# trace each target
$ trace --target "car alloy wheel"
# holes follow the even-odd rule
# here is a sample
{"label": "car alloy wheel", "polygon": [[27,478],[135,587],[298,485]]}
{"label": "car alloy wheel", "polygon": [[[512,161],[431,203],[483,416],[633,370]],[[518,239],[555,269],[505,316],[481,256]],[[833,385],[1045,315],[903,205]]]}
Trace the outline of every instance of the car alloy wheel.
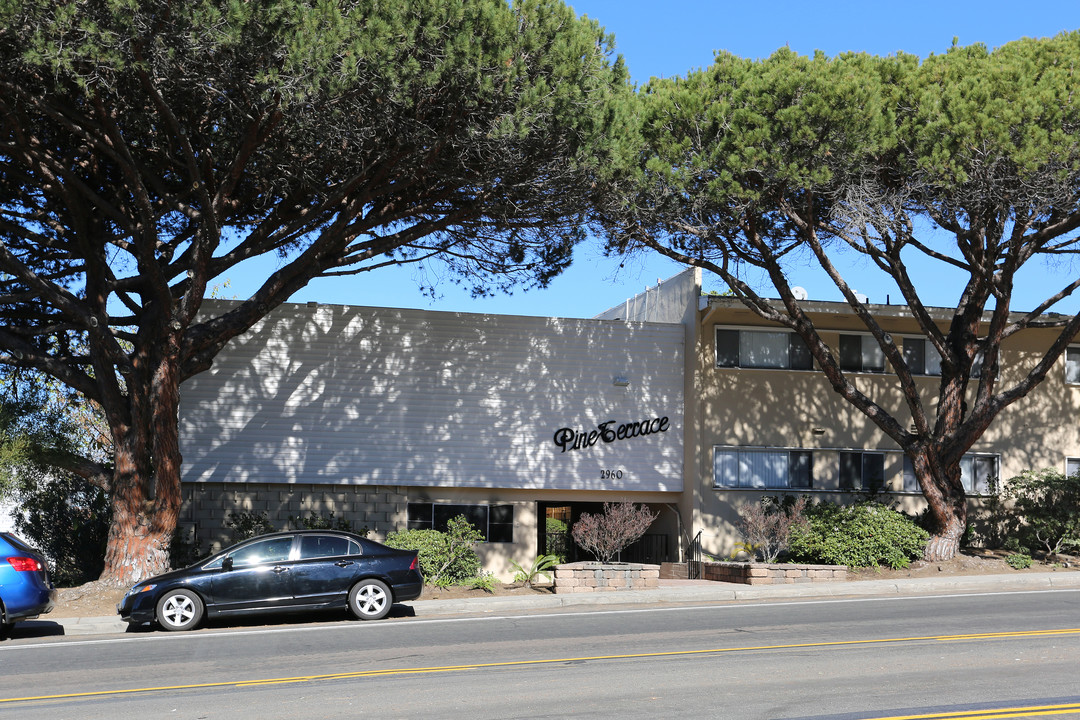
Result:
{"label": "car alloy wheel", "polygon": [[189,590],[177,589],[165,593],[157,604],[157,620],[164,629],[171,631],[179,631],[188,630],[196,626],[202,618],[203,612],[203,604],[199,596]]}
{"label": "car alloy wheel", "polygon": [[375,620],[383,618],[388,614],[392,604],[392,597],[388,586],[380,580],[370,578],[361,581],[354,586],[349,595],[349,610],[358,618],[362,620]]}

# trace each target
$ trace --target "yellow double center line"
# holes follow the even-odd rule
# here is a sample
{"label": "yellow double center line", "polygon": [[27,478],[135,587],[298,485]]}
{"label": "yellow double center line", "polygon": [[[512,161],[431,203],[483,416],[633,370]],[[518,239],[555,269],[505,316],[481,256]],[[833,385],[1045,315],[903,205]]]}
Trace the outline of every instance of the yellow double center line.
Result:
{"label": "yellow double center line", "polygon": [[[784,644],[708,649],[527,660],[441,666],[374,670],[253,680],[229,681],[140,688],[132,688],[10,698],[0,698],[0,704],[22,702],[86,698],[102,696],[227,687],[250,687],[279,684],[417,674],[439,673],[472,670],[572,663],[588,661],[619,660],[689,656],[759,651],[888,644],[933,641],[937,642],[1051,636],[1080,635],[1080,628],[1051,630],[928,636]],[[906,720],[914,718],[964,718],[1021,717],[1023,714],[989,715],[944,714],[940,715],[900,716],[880,720]],[[1049,708],[1074,706],[1045,706]],[[1044,714],[1061,714],[1056,712],[1048,712]]]}
{"label": "yellow double center line", "polygon": [[990,720],[1012,718],[1024,718],[1041,717],[1057,715],[1080,715],[1080,702],[1060,704],[1024,706],[936,713],[873,717],[863,720]]}

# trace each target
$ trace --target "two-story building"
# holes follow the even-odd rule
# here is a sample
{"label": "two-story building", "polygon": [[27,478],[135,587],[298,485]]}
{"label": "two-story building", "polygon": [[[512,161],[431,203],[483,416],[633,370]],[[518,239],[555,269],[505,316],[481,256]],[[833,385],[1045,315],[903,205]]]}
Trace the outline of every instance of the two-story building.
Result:
{"label": "two-story building", "polygon": [[[230,513],[263,512],[278,528],[313,513],[345,518],[379,538],[396,529],[444,527],[448,519],[464,513],[486,536],[480,552],[486,569],[506,578],[510,559],[525,564],[544,551],[567,551],[565,540],[547,533],[613,500],[647,503],[659,517],[647,536],[623,559],[675,562],[698,532],[705,552],[726,555],[738,541],[739,508],[768,494],[798,494],[847,501],[873,491],[913,511],[924,505],[913,476],[896,444],[831,389],[797,336],[763,321],[734,298],[702,296],[699,271],[687,271],[592,319],[540,318],[310,304],[283,306],[224,349],[210,370],[185,383],[181,407],[184,509],[181,520],[204,544],[227,545]],[[1080,345],[1032,395],[1005,410],[964,461],[964,481],[975,502],[990,490],[990,478],[1009,478],[1028,468],[1080,469],[1080,435],[1073,408],[1080,406]],[[900,418],[905,413],[897,384],[875,343],[846,304],[809,301],[804,305],[859,387]],[[937,368],[905,306],[871,305],[885,329],[902,340],[905,354],[933,399]],[[1002,360],[1005,376],[1052,341],[1049,331],[1031,331],[1008,342]]]}

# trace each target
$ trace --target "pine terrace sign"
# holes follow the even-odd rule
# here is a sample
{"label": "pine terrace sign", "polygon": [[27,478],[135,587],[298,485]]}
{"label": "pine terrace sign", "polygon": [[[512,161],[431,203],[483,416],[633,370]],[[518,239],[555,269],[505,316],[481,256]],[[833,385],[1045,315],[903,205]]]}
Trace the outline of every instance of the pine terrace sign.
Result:
{"label": "pine terrace sign", "polygon": [[553,438],[555,444],[564,453],[571,450],[582,450],[592,447],[598,442],[610,443],[619,440],[627,440],[648,435],[666,432],[670,426],[669,418],[665,416],[639,421],[616,425],[616,421],[612,420],[597,425],[596,429],[589,431],[562,428],[556,431]]}

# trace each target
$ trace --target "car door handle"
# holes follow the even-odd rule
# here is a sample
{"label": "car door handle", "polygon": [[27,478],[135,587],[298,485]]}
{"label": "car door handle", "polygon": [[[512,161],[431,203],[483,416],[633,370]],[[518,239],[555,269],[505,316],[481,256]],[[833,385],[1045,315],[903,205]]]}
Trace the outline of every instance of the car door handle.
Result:
{"label": "car door handle", "polygon": [[273,572],[278,574],[283,573],[288,571],[290,569],[287,567],[280,566],[276,566],[273,568]]}
{"label": "car door handle", "polygon": [[335,565],[341,568],[344,568],[354,564],[352,561],[340,560],[335,563]]}

